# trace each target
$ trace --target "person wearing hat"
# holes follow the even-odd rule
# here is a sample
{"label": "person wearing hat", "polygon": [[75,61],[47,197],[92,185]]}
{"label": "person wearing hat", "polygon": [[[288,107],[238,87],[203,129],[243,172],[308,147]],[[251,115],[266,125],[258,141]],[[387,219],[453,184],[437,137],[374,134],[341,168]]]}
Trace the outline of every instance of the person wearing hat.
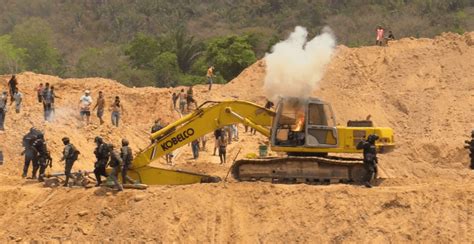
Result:
{"label": "person wearing hat", "polygon": [[470,153],[469,155],[471,160],[470,163],[470,168],[474,170],[474,130],[472,130],[471,133],[471,140],[466,140],[465,142],[466,146],[465,144],[464,148],[469,149]]}
{"label": "person wearing hat", "polygon": [[65,161],[65,177],[66,175],[64,186],[68,186],[69,178],[74,178],[71,173],[72,168],[74,163],[78,158],[79,153],[80,153],[76,148],[70,141],[69,137],[64,137],[63,136],[62,141],[65,146],[63,152],[63,156],[60,161]]}
{"label": "person wearing hat", "polygon": [[1,95],[0,96],[0,130],[3,131],[4,129],[5,115],[6,117],[7,107],[8,95],[7,91],[3,91]]}
{"label": "person wearing hat", "polygon": [[86,90],[84,95],[80,98],[80,103],[79,101],[80,107],[80,115],[83,122],[85,120],[86,125],[88,125],[90,121],[91,110],[91,106],[93,101],[92,97],[90,95],[90,91],[88,90]]}
{"label": "person wearing hat", "polygon": [[367,137],[367,140],[362,140],[358,143],[357,148],[359,150],[363,149],[363,159],[364,167],[366,170],[366,174],[364,178],[364,183],[367,188],[371,188],[372,186],[370,182],[374,177],[377,172],[377,164],[378,162],[377,157],[377,153],[375,143],[379,138],[379,136],[375,134],[372,134]]}

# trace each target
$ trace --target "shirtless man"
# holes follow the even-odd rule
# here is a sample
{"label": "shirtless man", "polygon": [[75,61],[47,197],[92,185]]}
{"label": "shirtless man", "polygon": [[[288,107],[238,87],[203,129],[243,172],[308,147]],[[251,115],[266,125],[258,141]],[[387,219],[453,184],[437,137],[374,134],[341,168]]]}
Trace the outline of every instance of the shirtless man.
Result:
{"label": "shirtless man", "polygon": [[96,104],[93,109],[94,111],[97,107],[97,117],[99,118],[101,126],[104,122],[103,117],[105,105],[105,100],[102,91],[99,91],[99,95]]}

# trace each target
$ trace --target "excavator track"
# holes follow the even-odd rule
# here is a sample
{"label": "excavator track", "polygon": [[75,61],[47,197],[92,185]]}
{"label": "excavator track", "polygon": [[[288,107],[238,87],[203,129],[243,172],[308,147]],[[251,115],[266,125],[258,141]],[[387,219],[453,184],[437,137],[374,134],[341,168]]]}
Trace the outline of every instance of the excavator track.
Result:
{"label": "excavator track", "polygon": [[353,183],[358,184],[362,183],[366,171],[363,165],[362,159],[352,158],[330,157],[318,157],[314,156],[308,157],[298,157],[290,156],[283,158],[274,158],[244,159],[236,161],[233,167],[232,172],[233,177],[240,181],[263,181],[275,183],[296,183],[319,184],[344,183]]}

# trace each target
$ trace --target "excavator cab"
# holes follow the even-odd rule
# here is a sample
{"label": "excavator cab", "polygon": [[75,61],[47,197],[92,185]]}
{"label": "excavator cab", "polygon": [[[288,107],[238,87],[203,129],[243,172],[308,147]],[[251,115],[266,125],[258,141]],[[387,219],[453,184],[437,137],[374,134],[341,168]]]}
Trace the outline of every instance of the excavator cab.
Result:
{"label": "excavator cab", "polygon": [[312,98],[307,99],[291,98],[284,98],[279,103],[276,110],[276,116],[273,122],[274,123],[271,140],[272,146],[283,147],[310,147],[324,148],[337,147],[338,143],[338,139],[337,130],[335,126],[335,118],[332,109],[330,105],[318,99]]}

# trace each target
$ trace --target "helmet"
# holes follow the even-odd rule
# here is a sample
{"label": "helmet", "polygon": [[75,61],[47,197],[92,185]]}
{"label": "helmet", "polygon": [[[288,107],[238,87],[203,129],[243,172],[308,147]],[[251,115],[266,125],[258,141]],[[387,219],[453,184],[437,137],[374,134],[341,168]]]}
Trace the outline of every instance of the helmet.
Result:
{"label": "helmet", "polygon": [[68,137],[63,137],[62,140],[64,144],[65,145],[69,144],[70,140]]}
{"label": "helmet", "polygon": [[379,139],[379,136],[375,134],[372,134],[368,136],[367,141],[371,143],[375,143],[375,141]]}
{"label": "helmet", "polygon": [[101,138],[102,137],[96,136],[94,140],[95,143],[102,144],[103,143],[103,139]]}
{"label": "helmet", "polygon": [[35,127],[31,127],[29,131],[30,133],[34,133],[38,131]]}
{"label": "helmet", "polygon": [[129,141],[126,139],[122,139],[122,146],[128,146],[129,145]]}
{"label": "helmet", "polygon": [[37,136],[38,139],[44,139],[44,134],[43,133],[39,133]]}

